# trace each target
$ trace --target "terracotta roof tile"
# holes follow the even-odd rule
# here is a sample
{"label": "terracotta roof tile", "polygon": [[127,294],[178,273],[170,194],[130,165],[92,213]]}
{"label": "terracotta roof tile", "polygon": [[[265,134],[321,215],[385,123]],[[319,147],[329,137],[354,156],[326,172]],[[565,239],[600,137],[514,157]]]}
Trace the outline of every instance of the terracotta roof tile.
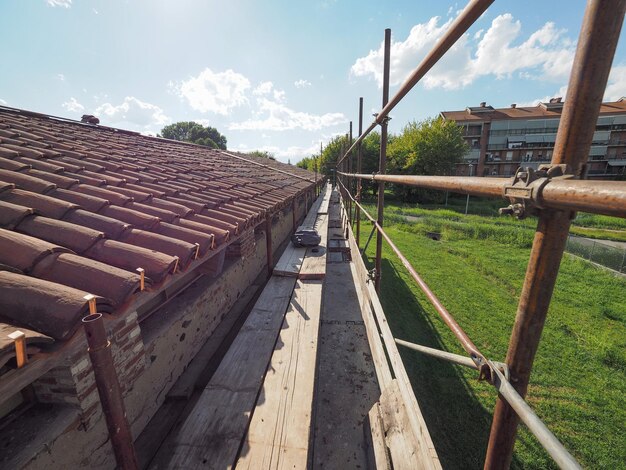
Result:
{"label": "terracotta roof tile", "polygon": [[153,193],[145,190],[141,191],[134,189],[132,189],[127,186],[116,186],[114,190],[116,192],[127,196],[132,198],[136,202],[147,202],[153,197]]}
{"label": "terracotta roof tile", "polygon": [[77,192],[94,196],[109,200],[113,204],[123,206],[133,201],[133,198],[125,195],[113,190],[115,188],[106,188],[94,186],[87,184],[81,184],[71,189]]}
{"label": "terracotta roof tile", "polygon": [[119,220],[140,228],[148,230],[153,229],[160,223],[160,218],[132,209],[115,205],[109,205],[99,211],[100,214]]}
{"label": "terracotta roof tile", "polygon": [[8,139],[3,139],[3,147],[7,149],[15,151],[20,156],[26,157],[30,157],[36,159],[41,159],[45,155],[41,151],[23,146],[26,143],[18,141],[17,142],[18,145],[7,143],[4,142]]}
{"label": "terracotta roof tile", "polygon": [[84,210],[78,209],[67,213],[63,218],[64,221],[98,230],[104,232],[108,238],[118,239],[123,233],[125,231],[131,228],[130,224],[120,221],[116,219]]}
{"label": "terracotta roof tile", "polygon": [[92,246],[99,240],[106,236],[103,232],[86,227],[79,226],[71,223],[40,216],[27,217],[18,224],[15,230],[24,234],[41,239],[60,246],[68,248],[76,253],[81,254]]}
{"label": "terracotta roof tile", "polygon": [[10,230],[0,229],[0,263],[11,267],[22,272],[27,273],[31,271],[38,263],[54,253],[61,252],[70,252],[69,249],[50,243],[40,239],[15,232]]}
{"label": "terracotta roof tile", "polygon": [[2,201],[0,201],[0,228],[11,230],[13,229],[26,217],[33,214],[33,210],[30,208]]}
{"label": "terracotta roof tile", "polygon": [[68,253],[55,254],[43,258],[34,268],[32,274],[38,278],[62,284],[97,295],[111,300],[114,306],[123,305],[140,286],[140,275],[113,266],[80,256]]}
{"label": "terracotta roof tile", "polygon": [[7,191],[0,192],[0,200],[32,208],[39,214],[56,219],[61,219],[70,211],[79,207],[74,204],[69,203],[50,196],[36,193],[15,188]]}
{"label": "terracotta roof tile", "polygon": [[25,172],[30,176],[44,180],[54,184],[58,187],[65,189],[71,188],[73,186],[79,184],[79,180],[66,176],[69,174],[65,173],[65,176],[58,174],[50,173],[39,170],[31,169]]}
{"label": "terracotta roof tile", "polygon": [[14,184],[18,188],[41,193],[45,193],[54,189],[55,185],[45,180],[24,174],[24,173],[8,170],[0,169],[0,180]]}
{"label": "terracotta roof tile", "polygon": [[176,213],[181,217],[186,217],[193,213],[193,209],[190,208],[185,205],[176,203],[169,200],[158,198],[156,197],[151,199],[148,203],[153,206],[163,209],[169,210]]}
{"label": "terracotta roof tile", "polygon": [[[23,171],[29,169],[30,165],[8,158],[4,158],[1,155],[0,157],[0,169],[4,169],[12,171]],[[0,151],[0,155],[2,154]],[[1,146],[0,149],[1,150]]]}
{"label": "terracotta roof tile", "polygon": [[100,240],[84,253],[84,256],[94,259],[103,263],[133,272],[138,268],[144,268],[146,276],[150,278],[152,282],[159,283],[163,280],[166,275],[172,272],[176,266],[178,261],[176,257],[168,255],[149,249],[113,240]]}
{"label": "terracotta roof tile", "polygon": [[[89,293],[68,286],[5,271],[0,271],[0,311],[2,316],[16,326],[22,325],[50,336],[58,340],[66,339],[73,334],[80,324],[80,319],[88,313],[88,305],[83,297]],[[98,311],[104,313],[112,311],[111,301],[100,297],[96,299]]]}
{"label": "terracotta roof tile", "polygon": [[197,249],[195,243],[191,243],[177,238],[137,229],[130,229],[124,233],[121,239],[126,243],[134,245],[170,255],[178,257],[181,268],[185,268],[195,257]]}
{"label": "terracotta roof tile", "polygon": [[92,212],[98,212],[105,206],[110,204],[109,200],[88,194],[78,193],[78,192],[61,188],[57,188],[56,190],[50,193],[50,195],[56,198],[79,206]]}
{"label": "terracotta roof tile", "polygon": [[[161,289],[179,274],[174,270],[188,270],[211,255],[211,250],[236,239],[239,233],[261,221],[267,213],[285,206],[295,196],[312,187],[312,176],[306,171],[263,159],[235,158],[234,154],[192,145],[48,117],[39,114],[0,108],[0,264],[0,307],[0,311],[12,311],[12,318],[0,318],[0,323],[27,328],[56,339],[65,339],[72,334],[87,309],[83,296],[89,293],[99,296],[98,311],[122,310],[138,292],[140,278],[135,268],[145,269],[149,289]],[[19,303],[20,297],[27,297],[29,302]]]}

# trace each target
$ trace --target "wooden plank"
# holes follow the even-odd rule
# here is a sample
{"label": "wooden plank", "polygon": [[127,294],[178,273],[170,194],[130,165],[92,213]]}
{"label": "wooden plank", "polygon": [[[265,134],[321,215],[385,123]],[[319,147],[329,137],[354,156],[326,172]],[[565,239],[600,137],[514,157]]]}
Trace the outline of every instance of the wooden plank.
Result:
{"label": "wooden plank", "polygon": [[372,282],[365,284],[366,290],[368,294],[372,310],[379,326],[385,347],[395,374],[403,401],[407,408],[409,420],[413,434],[420,444],[419,448],[422,456],[421,460],[423,468],[436,469],[441,469],[440,463],[426,424],[416,399],[410,382],[386,318],[383,309]]}
{"label": "wooden plank", "polygon": [[370,441],[374,455],[375,461],[375,468],[378,470],[391,470],[391,463],[385,437],[385,432],[379,405],[377,401],[373,406],[369,412],[368,419],[370,437]]}
{"label": "wooden plank", "polygon": [[371,353],[379,386],[383,390],[388,386],[392,379],[391,373],[381,340],[379,331],[377,327],[371,310],[369,305],[369,301],[364,294],[363,277],[361,277],[355,264],[359,262],[363,263],[360,256],[356,262],[351,264],[352,275],[357,285],[356,291],[359,301],[365,326]]}
{"label": "wooden plank", "polygon": [[290,241],[278,262],[275,266],[273,272],[274,275],[291,277],[297,277],[302,265],[307,249],[304,247],[295,247]]}
{"label": "wooden plank", "polygon": [[196,468],[209,466],[213,468],[232,468],[235,461],[262,383],[296,282],[294,277],[271,277],[232,345],[193,409],[177,433],[161,449],[150,468]]}
{"label": "wooden plank", "polygon": [[322,293],[322,281],[298,281],[265,379],[237,465],[238,469],[253,469],[264,468],[281,469],[306,468],[310,435],[314,385]]}
{"label": "wooden plank", "polygon": [[[290,242],[273,270],[273,275],[292,277],[297,277],[303,264],[305,257],[309,251],[306,247],[295,247]],[[316,209],[329,192],[328,189],[326,192],[322,192],[307,215],[303,223],[298,229],[309,228],[315,228],[319,230],[317,226],[318,213]]]}
{"label": "wooden plank", "polygon": [[321,237],[320,244],[316,247],[307,249],[298,277],[300,279],[324,279],[326,271],[326,266],[328,222],[328,215],[320,215],[317,220],[315,227]]}
{"label": "wooden plank", "polygon": [[396,380],[394,379],[388,387],[383,391],[380,401],[380,412],[382,416],[383,430],[386,444],[390,451],[390,455],[394,470],[409,470],[421,468],[430,468],[428,462],[424,461],[417,440],[413,434],[409,421],[406,407]]}
{"label": "wooden plank", "polygon": [[[409,420],[413,433],[421,444],[420,448],[422,453],[423,460],[431,465],[425,468],[440,469],[441,465],[424,419],[416,399],[410,382],[379,299],[372,282],[368,282],[367,271],[361,256],[354,256],[354,263],[362,289],[358,294],[362,294],[365,302],[363,309],[364,320],[379,383],[382,390],[390,383],[391,373],[387,361],[388,357],[397,380],[402,397],[407,407]],[[359,253],[351,228],[348,227],[349,239],[351,250],[355,253]],[[385,355],[382,342],[387,352],[387,357]],[[383,341],[379,340],[382,335]]]}
{"label": "wooden plank", "polygon": [[318,211],[325,196],[330,190],[330,187],[327,187],[325,192],[320,194],[317,199],[313,204],[303,222],[297,230],[304,229],[309,229],[314,228],[318,214]]}
{"label": "wooden plank", "polygon": [[328,250],[334,252],[348,252],[350,251],[350,247],[348,241],[344,239],[339,239],[333,238],[328,241]]}
{"label": "wooden plank", "polygon": [[322,202],[317,212],[319,214],[317,215],[324,214],[328,214],[331,195],[332,193],[332,189],[329,183],[322,189],[323,198]]}

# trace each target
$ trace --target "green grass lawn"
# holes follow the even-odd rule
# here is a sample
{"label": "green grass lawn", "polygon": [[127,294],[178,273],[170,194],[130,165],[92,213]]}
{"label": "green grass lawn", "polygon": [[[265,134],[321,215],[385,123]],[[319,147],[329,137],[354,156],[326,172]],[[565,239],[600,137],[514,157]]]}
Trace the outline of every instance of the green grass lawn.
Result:
{"label": "green grass lawn", "polygon": [[[539,416],[582,464],[585,468],[626,468],[626,316],[626,281],[584,261],[565,255],[532,374],[528,400]],[[451,208],[434,210],[396,205],[391,201],[386,207],[386,227],[391,237],[485,355],[496,361],[504,361],[532,241],[534,221],[464,215]],[[475,371],[446,363],[400,347],[406,367],[444,468],[482,468],[496,394],[489,384],[478,382]],[[389,248],[384,243],[381,299],[395,337],[461,354],[463,350]],[[556,468],[550,458],[530,433],[522,427],[516,445],[513,468]],[[582,219],[589,226],[602,231],[607,226],[619,231],[623,221],[600,223],[595,215]],[[425,236],[426,231],[441,231],[442,241],[433,241]],[[372,264],[375,245],[372,241],[366,253],[368,264]],[[400,212],[420,217],[409,224]],[[371,227],[364,223],[362,245],[367,238]]]}

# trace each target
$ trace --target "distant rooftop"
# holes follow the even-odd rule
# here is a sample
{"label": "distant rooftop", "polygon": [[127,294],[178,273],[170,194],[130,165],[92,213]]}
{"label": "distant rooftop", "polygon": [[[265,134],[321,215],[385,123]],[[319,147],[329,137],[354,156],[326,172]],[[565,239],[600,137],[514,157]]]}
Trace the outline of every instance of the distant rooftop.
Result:
{"label": "distant rooftop", "polygon": [[[527,119],[552,118],[560,118],[564,103],[561,97],[551,99],[547,102],[530,107],[519,107],[515,104],[511,104],[509,108],[494,108],[484,102],[476,107],[468,107],[464,110],[454,111],[444,111],[440,114],[446,119],[461,122],[492,120]],[[623,97],[614,102],[608,102],[602,103],[600,110],[600,115],[621,114],[626,112],[626,98]]]}

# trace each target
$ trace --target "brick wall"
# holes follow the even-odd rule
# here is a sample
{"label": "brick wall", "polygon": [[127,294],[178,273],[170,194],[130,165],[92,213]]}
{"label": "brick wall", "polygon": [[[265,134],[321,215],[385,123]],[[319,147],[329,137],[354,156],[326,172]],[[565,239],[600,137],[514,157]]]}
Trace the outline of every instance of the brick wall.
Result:
{"label": "brick wall", "polygon": [[[72,355],[60,366],[53,368],[33,383],[37,399],[43,403],[58,403],[75,405],[80,409],[82,426],[86,430],[90,429],[101,413],[101,409],[92,366],[87,350],[86,341],[80,351]],[[145,358],[144,347],[137,319],[137,314],[133,312],[127,316],[125,320],[114,326],[106,329],[111,342],[111,350],[116,371],[118,375],[123,394],[127,395],[131,391],[136,380],[145,369]]]}
{"label": "brick wall", "polygon": [[226,253],[229,258],[239,257],[240,256],[244,258],[250,257],[255,253],[256,249],[256,244],[254,232],[254,228],[250,228],[244,232],[240,235],[238,240],[230,245],[227,249],[227,253]]}

